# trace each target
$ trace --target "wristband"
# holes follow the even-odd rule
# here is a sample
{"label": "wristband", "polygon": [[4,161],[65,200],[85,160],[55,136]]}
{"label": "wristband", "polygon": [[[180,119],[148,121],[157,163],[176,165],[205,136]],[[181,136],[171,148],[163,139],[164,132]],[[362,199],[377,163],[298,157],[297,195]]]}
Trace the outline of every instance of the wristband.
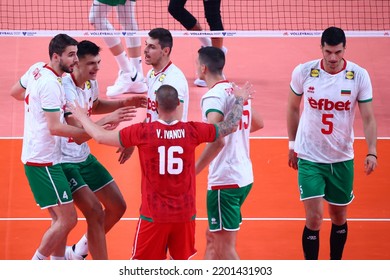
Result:
{"label": "wristband", "polygon": [[289,141],[288,144],[289,150],[294,150],[295,142],[296,141]]}
{"label": "wristband", "polygon": [[370,154],[370,153],[366,155],[366,157],[371,156],[375,157],[377,160],[377,155],[373,154]]}

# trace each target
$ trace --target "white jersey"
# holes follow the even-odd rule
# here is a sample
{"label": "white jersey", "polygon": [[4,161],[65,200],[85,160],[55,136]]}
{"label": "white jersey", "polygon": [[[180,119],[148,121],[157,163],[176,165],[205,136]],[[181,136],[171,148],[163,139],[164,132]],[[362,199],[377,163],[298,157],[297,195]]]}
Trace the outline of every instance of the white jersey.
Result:
{"label": "white jersey", "polygon": [[147,118],[147,122],[151,122],[158,119],[158,114],[156,110],[156,92],[161,85],[171,85],[177,90],[179,99],[183,105],[183,110],[182,121],[187,121],[188,112],[189,96],[189,92],[188,83],[182,71],[176,66],[170,62],[164,69],[157,73],[152,69],[148,71],[147,75],[148,95]]}
{"label": "white jersey", "polygon": [[[225,145],[213,161],[209,164],[208,189],[231,188],[243,187],[253,183],[253,173],[249,150],[249,138],[251,123],[251,105],[249,100],[244,106],[243,115],[237,131],[224,137]],[[202,117],[204,122],[207,122],[207,114],[210,112],[219,112],[225,117],[229,113],[233,106],[235,101],[232,85],[227,81],[221,81],[215,85],[201,98]]]}
{"label": "white jersey", "polygon": [[[68,102],[73,102],[77,101],[78,104],[83,107],[87,105],[88,111],[88,115],[91,115],[93,103],[98,97],[99,90],[98,89],[98,85],[96,80],[90,80],[85,83],[83,89],[77,86],[73,75],[68,75],[63,78],[63,84],[65,92],[66,100]],[[79,145],[74,142],[72,138],[67,138],[63,137],[62,140],[61,147],[63,156],[62,161],[63,162],[77,163],[85,161],[90,153],[90,149],[87,142],[85,142]],[[65,115],[68,114],[66,107],[65,109]]]}
{"label": "white jersey", "polygon": [[47,121],[45,116],[45,112],[60,112],[60,121],[64,123],[64,113],[63,109],[65,105],[65,96],[62,84],[62,79],[54,70],[44,63],[40,62],[30,67],[28,71],[21,77],[20,84],[26,89],[25,98],[25,102],[24,131],[22,153],[21,159],[23,163],[28,165],[47,166],[60,163],[61,157],[61,151],[60,147],[61,137],[52,135],[49,131]]}
{"label": "white jersey", "polygon": [[295,150],[299,158],[321,163],[334,163],[349,160],[354,158],[353,144],[354,138],[353,127],[357,102],[372,102],[372,87],[369,75],[366,70],[351,62],[346,61],[343,70],[336,74],[329,74],[323,68],[321,64],[323,60],[315,60],[297,66],[294,70],[292,74],[291,88],[296,95],[303,95],[304,103],[303,111],[301,116],[295,141]]}

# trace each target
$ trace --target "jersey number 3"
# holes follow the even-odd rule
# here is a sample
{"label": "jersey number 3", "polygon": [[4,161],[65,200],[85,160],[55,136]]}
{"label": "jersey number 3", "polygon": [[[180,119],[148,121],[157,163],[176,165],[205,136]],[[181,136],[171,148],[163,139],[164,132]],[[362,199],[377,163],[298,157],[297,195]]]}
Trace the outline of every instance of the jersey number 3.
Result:
{"label": "jersey number 3", "polygon": [[181,173],[183,170],[183,161],[180,157],[175,157],[175,153],[179,154],[183,154],[183,148],[180,146],[171,146],[167,148],[167,147],[163,146],[159,146],[158,148],[159,158],[159,173],[160,175],[164,175],[167,173],[172,175],[176,175]]}

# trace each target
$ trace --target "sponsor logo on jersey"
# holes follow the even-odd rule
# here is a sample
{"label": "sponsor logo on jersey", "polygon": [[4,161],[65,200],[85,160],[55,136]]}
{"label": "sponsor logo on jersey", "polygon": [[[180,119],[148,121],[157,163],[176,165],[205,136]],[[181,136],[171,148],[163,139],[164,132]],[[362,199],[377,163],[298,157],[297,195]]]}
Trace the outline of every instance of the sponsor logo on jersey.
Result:
{"label": "sponsor logo on jersey", "polygon": [[313,77],[318,78],[320,74],[320,70],[318,69],[316,69],[312,68],[310,73],[310,77]]}
{"label": "sponsor logo on jersey", "polygon": [[349,71],[347,70],[345,75],[345,79],[352,80],[354,80],[354,71]]}
{"label": "sponsor logo on jersey", "polygon": [[331,100],[322,98],[317,101],[317,100],[312,97],[311,96],[308,100],[309,105],[314,109],[329,111],[333,110],[340,111],[348,111],[352,108],[350,108],[351,103],[349,100],[345,102],[343,101],[337,101],[335,102]]}
{"label": "sponsor logo on jersey", "polygon": [[314,94],[315,90],[315,87],[313,86],[309,86],[307,90],[308,93]]}
{"label": "sponsor logo on jersey", "polygon": [[152,100],[149,98],[148,99],[147,110],[156,111],[156,101]]}
{"label": "sponsor logo on jersey", "polygon": [[166,76],[166,74],[165,73],[161,74],[161,75],[158,80],[160,81],[158,82],[163,82]]}
{"label": "sponsor logo on jersey", "polygon": [[86,87],[87,89],[91,89],[91,83],[88,79],[86,82]]}

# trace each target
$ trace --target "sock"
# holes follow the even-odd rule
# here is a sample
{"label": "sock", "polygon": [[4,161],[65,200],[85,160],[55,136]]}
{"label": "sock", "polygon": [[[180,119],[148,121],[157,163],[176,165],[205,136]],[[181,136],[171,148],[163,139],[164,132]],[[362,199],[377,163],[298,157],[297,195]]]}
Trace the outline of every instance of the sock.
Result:
{"label": "sock", "polygon": [[302,239],[302,243],[304,254],[304,258],[307,260],[316,260],[318,259],[319,249],[319,230],[315,231],[311,230],[305,226],[303,232]]}
{"label": "sock", "polygon": [[142,58],[140,57],[129,57],[129,59],[130,63],[134,66],[137,71],[143,75]]}
{"label": "sock", "polygon": [[50,259],[53,260],[65,260],[65,258],[63,255],[62,257],[58,256],[51,256]]}
{"label": "sock", "polygon": [[210,46],[212,45],[211,40],[211,38],[207,37],[198,37],[198,38],[200,41],[202,46]]}
{"label": "sock", "polygon": [[84,256],[88,254],[88,241],[86,236],[84,234],[81,239],[74,245],[73,249],[75,254],[80,256]]}
{"label": "sock", "polygon": [[125,73],[133,73],[133,67],[129,61],[128,56],[127,58],[126,52],[122,52],[122,53],[116,56],[115,55],[115,59],[120,69]]}
{"label": "sock", "polygon": [[37,250],[36,251],[34,255],[33,254],[32,260],[48,260],[48,257],[43,255]]}
{"label": "sock", "polygon": [[348,229],[347,222],[345,224],[338,226],[334,224],[332,224],[330,239],[330,259],[333,260],[341,260],[348,233]]}

